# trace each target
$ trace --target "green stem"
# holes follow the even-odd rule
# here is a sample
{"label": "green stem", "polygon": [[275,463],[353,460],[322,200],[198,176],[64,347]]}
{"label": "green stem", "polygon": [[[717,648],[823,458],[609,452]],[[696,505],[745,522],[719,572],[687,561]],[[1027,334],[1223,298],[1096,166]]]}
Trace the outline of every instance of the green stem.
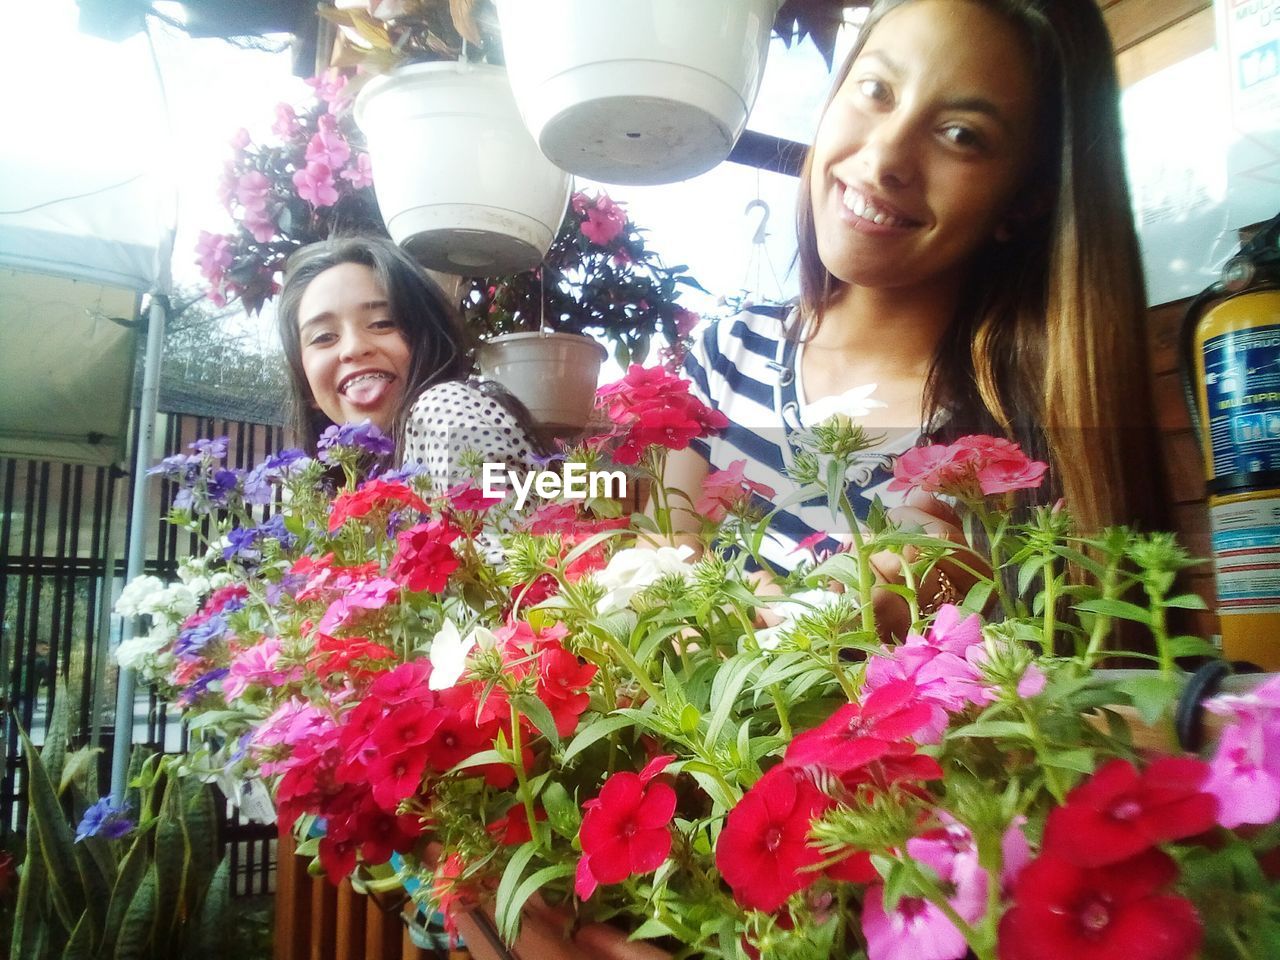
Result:
{"label": "green stem", "polygon": [[636,680],[641,687],[656,704],[665,705],[665,698],[661,690],[649,676],[647,670],[643,669],[625,643],[620,642],[610,632],[603,630],[596,630],[597,635],[603,638],[622,665]]}
{"label": "green stem", "polygon": [[780,728],[780,736],[789,741],[792,736],[792,730],[789,720],[789,715],[785,703],[782,689],[778,683],[769,685],[769,692],[773,698],[775,707],[779,718]]}
{"label": "green stem", "polygon": [[528,788],[527,772],[524,767],[522,751],[522,739],[520,729],[520,716],[513,702],[510,707],[512,727],[512,746],[514,757],[514,766],[516,771],[518,783],[518,792],[524,806],[531,834],[535,841],[541,846],[535,813],[533,799]]}
{"label": "green stem", "polygon": [[847,493],[842,491],[840,498],[840,508],[850,529],[858,564],[859,598],[863,629],[872,637],[878,636],[872,593],[874,588],[874,572],[871,567],[869,550],[863,538],[860,524],[848,499]]}
{"label": "green stem", "polygon": [[1054,560],[1051,556],[1046,559],[1043,569],[1044,585],[1044,640],[1047,652],[1051,652],[1055,649],[1054,638],[1056,631],[1056,597],[1057,580],[1054,564]]}
{"label": "green stem", "polygon": [[1018,710],[1026,723],[1033,746],[1042,768],[1046,785],[1058,803],[1063,804],[1067,792],[1065,786],[1060,782],[1056,769],[1044,761],[1048,753],[1048,746],[1043,737],[1035,717],[1025,702],[1020,700],[1018,704]]}

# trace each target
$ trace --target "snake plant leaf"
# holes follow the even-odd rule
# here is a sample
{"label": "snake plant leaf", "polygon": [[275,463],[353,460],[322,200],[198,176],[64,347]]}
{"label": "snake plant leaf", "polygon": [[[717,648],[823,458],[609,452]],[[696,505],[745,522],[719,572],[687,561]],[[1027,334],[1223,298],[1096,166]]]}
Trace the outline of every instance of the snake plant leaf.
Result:
{"label": "snake plant leaf", "polygon": [[209,883],[218,864],[219,852],[217,844],[217,818],[213,796],[209,787],[194,778],[185,778],[181,781],[184,796],[182,810],[182,816],[190,851],[190,860],[187,902],[189,915],[194,909],[199,895]]}
{"label": "snake plant leaf", "polygon": [[20,729],[19,733],[28,769],[29,816],[35,823],[39,846],[47,875],[47,885],[55,910],[65,929],[71,931],[85,908],[85,890],[74,850],[73,836],[64,816],[51,777],[25,731]]}
{"label": "snake plant leaf", "polygon": [[129,904],[121,924],[114,952],[114,960],[148,960],[157,905],[157,875],[154,865],[145,875]]}
{"label": "snake plant leaf", "polygon": [[90,776],[96,769],[97,757],[102,748],[85,747],[77,751],[67,752],[59,780],[59,793],[65,792],[71,784],[75,783],[80,785],[87,795],[96,795],[95,791],[90,788],[88,783]]}
{"label": "snake plant leaf", "polygon": [[230,881],[230,860],[225,856],[218,864],[212,876],[197,917],[193,934],[188,941],[190,945],[186,954],[189,960],[222,960],[227,954],[227,945]]}
{"label": "snake plant leaf", "polygon": [[75,926],[66,946],[61,955],[62,960],[92,960],[93,950],[93,921],[87,908]]}
{"label": "snake plant leaf", "polygon": [[126,913],[148,868],[149,860],[148,836],[138,835],[122,861],[111,894],[105,920],[100,955],[106,957],[112,956]]}
{"label": "snake plant leaf", "polygon": [[69,702],[67,696],[59,694],[55,698],[52,714],[41,751],[41,761],[51,782],[55,784],[61,784],[67,749],[69,713]]}
{"label": "snake plant leaf", "polygon": [[10,942],[10,957],[38,957],[42,955],[44,942],[47,938],[49,906],[46,890],[46,872],[43,858],[40,854],[35,818],[29,816],[26,831],[26,856],[21,871]]}
{"label": "snake plant leaf", "polygon": [[84,885],[86,895],[85,910],[77,924],[77,929],[88,924],[87,931],[91,943],[99,941],[105,924],[114,874],[109,877],[102,872],[96,859],[82,841],[74,845],[74,853]]}
{"label": "snake plant leaf", "polygon": [[[156,827],[154,866],[157,887],[156,934],[157,945],[170,944],[174,933],[187,919],[183,912],[184,890],[190,858],[189,845],[181,822],[174,813],[170,800],[166,799],[164,811]],[[176,786],[171,780],[169,787],[170,793],[177,793]]]}

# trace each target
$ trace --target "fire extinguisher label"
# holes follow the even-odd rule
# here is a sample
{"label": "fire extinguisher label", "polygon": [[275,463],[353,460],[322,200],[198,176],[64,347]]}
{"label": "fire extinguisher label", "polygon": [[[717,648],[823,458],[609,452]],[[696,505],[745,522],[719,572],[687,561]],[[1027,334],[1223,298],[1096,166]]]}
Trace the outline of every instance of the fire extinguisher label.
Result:
{"label": "fire extinguisher label", "polygon": [[1280,327],[1262,326],[1231,331],[1207,340],[1204,345],[1205,385],[1208,404],[1207,423],[1211,439],[1213,476],[1280,470]]}
{"label": "fire extinguisher label", "polygon": [[1217,575],[1219,614],[1246,613],[1280,613],[1280,491],[1257,499],[1221,504],[1210,503],[1213,550]]}

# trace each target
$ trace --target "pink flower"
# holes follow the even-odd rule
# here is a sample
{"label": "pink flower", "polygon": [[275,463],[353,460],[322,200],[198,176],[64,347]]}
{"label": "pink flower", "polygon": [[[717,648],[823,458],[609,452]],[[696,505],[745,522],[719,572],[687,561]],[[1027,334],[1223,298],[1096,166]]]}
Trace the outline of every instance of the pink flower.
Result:
{"label": "pink flower", "polygon": [[260,213],[265,211],[271,186],[270,180],[262,173],[256,170],[251,170],[241,176],[237,182],[236,198],[246,211]]}
{"label": "pink flower", "polygon": [[838,774],[848,773],[881,758],[914,753],[914,748],[904,741],[930,722],[930,706],[920,698],[916,687],[911,682],[897,681],[885,685],[871,693],[863,703],[852,703],[840,708],[820,726],[795,737],[786,751],[785,764],[790,767],[817,766]]}
{"label": "pink flower", "polygon": [[682,307],[677,307],[675,314],[675,321],[677,336],[683,338],[689,336],[702,319],[700,315]]}
{"label": "pink flower", "polygon": [[271,129],[275,134],[283,139],[289,139],[298,133],[300,126],[295,110],[290,104],[282,102],[275,106],[276,119]]}
{"label": "pink flower", "polygon": [[930,493],[939,493],[965,498],[971,498],[1040,487],[1048,464],[1028,458],[1018,445],[1006,439],[982,435],[969,435],[961,438],[951,445],[928,445],[907,451],[895,461],[894,479],[889,486],[890,491],[920,489]]}
{"label": "pink flower", "polygon": [[202,230],[199,235],[196,247],[197,259],[203,276],[213,285],[220,285],[226,270],[232,265],[231,243],[229,237]]}
{"label": "pink flower", "polygon": [[951,490],[966,477],[969,471],[968,465],[973,458],[972,452],[957,445],[950,446],[933,444],[907,450],[894,462],[894,479],[889,483],[888,490],[893,491],[920,489],[928,493],[939,493]]}
{"label": "pink flower", "polygon": [[623,230],[627,220],[625,211],[605,194],[601,194],[592,201],[583,199],[586,217],[581,226],[581,233],[594,244],[605,247],[612,243]]}
{"label": "pink flower", "polygon": [[369,580],[358,583],[343,595],[331,603],[318,625],[318,629],[324,633],[331,633],[354,618],[359,610],[373,610],[380,609],[393,599],[400,586],[396,581],[382,577],[376,577]]}
{"label": "pink flower", "polygon": [[1019,697],[1026,699],[1039,695],[1045,688],[1047,684],[1047,678],[1043,670],[1036,663],[1029,663],[1022,674],[1016,687],[1016,691]]}
{"label": "pink flower", "polygon": [[1228,726],[1222,733],[1216,752],[1210,764],[1210,775],[1202,788],[1219,800],[1217,823],[1229,829],[1245,824],[1270,824],[1280,816],[1280,717],[1269,724],[1255,718]]}
{"label": "pink flower", "polygon": [[[902,897],[891,912],[884,909],[884,884],[877,884],[867,890],[862,917],[862,928],[867,940],[869,960],[958,960],[966,955],[968,948],[963,936],[937,905],[918,897]],[[969,831],[959,824],[952,824],[943,831],[941,836],[914,838],[908,841],[907,851],[911,858],[933,870],[942,882],[943,889],[951,891],[947,902],[965,922],[976,923],[985,915],[988,877],[985,870],[979,866],[976,846]]]}
{"label": "pink flower", "polygon": [[240,127],[230,141],[230,145],[237,151],[242,151],[249,146],[252,141],[249,133],[247,129]]}
{"label": "pink flower", "polygon": [[669,825],[675,811],[676,795],[670,784],[651,782],[674,757],[667,755],[655,758],[640,773],[624,772],[614,774],[604,784],[598,797],[584,804],[585,813],[580,831],[583,854],[578,867],[575,888],[582,900],[589,898],[599,884],[619,883],[629,876],[652,872],[660,866],[670,852],[672,841]]}
{"label": "pink flower", "polygon": [[304,672],[299,665],[287,670],[276,670],[276,664],[279,658],[281,643],[279,638],[271,637],[238,653],[232,661],[227,678],[223,682],[223,697],[229,702],[242,696],[251,684],[263,684],[275,687],[301,679]]}
{"label": "pink flower", "polygon": [[983,686],[979,663],[985,652],[982,647],[980,618],[974,613],[963,617],[959,607],[948,604],[941,607],[925,636],[910,633],[902,644],[885,649],[885,655],[873,656],[867,665],[865,691],[870,693],[896,682],[909,681],[917,687],[920,700],[930,707],[929,721],[915,736],[920,743],[935,743],[939,741],[951,715],[971,704],[984,705],[996,700],[996,692]]}
{"label": "pink flower", "polygon": [[248,211],[242,222],[243,226],[252,234],[258,243],[267,243],[274,237],[277,231],[277,225],[274,220],[262,213],[254,211]]}
{"label": "pink flower", "polygon": [[314,90],[317,98],[322,101],[330,104],[341,99],[348,82],[346,77],[332,67],[321,76],[309,78],[303,81]]}
{"label": "pink flower", "polygon": [[744,477],[745,460],[735,460],[726,468],[715,472],[706,477],[702,484],[703,495],[695,505],[695,511],[714,522],[722,521],[727,513],[754,494],[767,499],[772,498],[775,492],[772,488]]}
{"label": "pink flower", "polygon": [[254,747],[292,746],[303,740],[335,727],[334,721],[309,703],[296,698],[291,698],[279,706],[252,734],[250,741]]}
{"label": "pink flower", "polygon": [[323,164],[332,171],[341,168],[351,156],[351,150],[349,144],[337,128],[335,119],[330,115],[321,115],[318,121],[318,130],[309,141],[306,151],[306,159],[309,166],[314,163]]}
{"label": "pink flower", "polygon": [[316,207],[332,206],[340,198],[335,188],[331,169],[323,163],[311,162],[302,170],[296,171],[293,175],[293,182],[300,198],[309,202]]}
{"label": "pink flower", "polygon": [[352,165],[342,171],[340,176],[351,183],[353,188],[362,189],[372,186],[373,178],[370,158],[367,153],[359,153],[354,156]]}

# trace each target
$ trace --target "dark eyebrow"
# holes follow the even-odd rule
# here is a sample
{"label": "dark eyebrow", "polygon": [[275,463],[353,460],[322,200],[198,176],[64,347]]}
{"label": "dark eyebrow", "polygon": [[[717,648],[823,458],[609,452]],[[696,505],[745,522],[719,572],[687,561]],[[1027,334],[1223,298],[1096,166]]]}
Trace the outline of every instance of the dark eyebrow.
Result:
{"label": "dark eyebrow", "polygon": [[947,100],[942,104],[945,109],[979,113],[989,117],[1002,126],[1006,131],[1010,131],[1010,124],[1004,113],[996,104],[989,100],[981,97],[961,97]]}
{"label": "dark eyebrow", "polygon": [[[332,319],[335,314],[331,311],[324,311],[305,320],[300,321],[299,326],[300,333],[315,324]],[[358,311],[365,313],[387,308],[389,304],[387,300],[378,300],[368,301],[357,305]]]}

